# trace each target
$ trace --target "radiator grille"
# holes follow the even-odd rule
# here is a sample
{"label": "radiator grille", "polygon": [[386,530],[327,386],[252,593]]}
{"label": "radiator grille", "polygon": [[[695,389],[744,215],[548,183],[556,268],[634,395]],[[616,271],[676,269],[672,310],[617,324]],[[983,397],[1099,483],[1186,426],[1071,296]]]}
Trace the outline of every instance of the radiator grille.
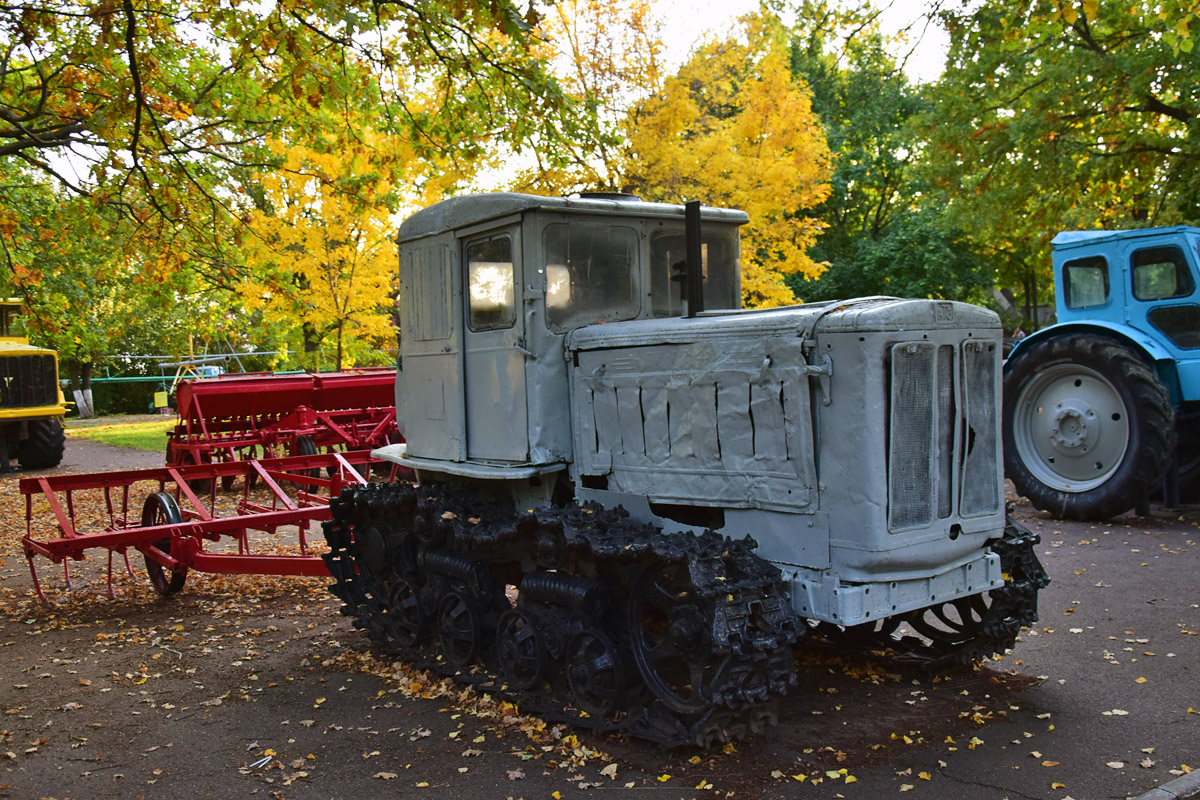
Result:
{"label": "radiator grille", "polygon": [[997,453],[997,412],[995,400],[996,362],[994,344],[981,342],[966,342],[963,351],[964,377],[966,399],[961,514],[966,517],[996,512],[1000,505],[1000,480]]}
{"label": "radiator grille", "polygon": [[0,356],[0,408],[6,409],[48,406],[56,405],[58,401],[56,361],[53,355],[26,355],[24,356]]}
{"label": "radiator grille", "polygon": [[924,342],[895,344],[892,348],[889,430],[889,529],[894,532],[926,527],[936,519],[994,514],[1000,507],[996,394],[997,366],[995,343],[968,340],[957,347]]}
{"label": "radiator grille", "polygon": [[895,530],[924,526],[931,522],[934,500],[934,438],[935,346],[925,343],[908,343],[894,346],[892,356],[892,367],[889,528]]}

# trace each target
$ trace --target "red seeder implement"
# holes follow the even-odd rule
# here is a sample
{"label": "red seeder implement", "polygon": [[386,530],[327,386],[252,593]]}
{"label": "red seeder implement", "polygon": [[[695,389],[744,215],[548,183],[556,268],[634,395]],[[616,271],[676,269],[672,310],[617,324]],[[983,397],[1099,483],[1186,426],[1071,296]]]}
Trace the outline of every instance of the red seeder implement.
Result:
{"label": "red seeder implement", "polygon": [[[362,483],[372,461],[368,450],[102,473],[25,478],[19,484],[26,501],[27,532],[22,541],[36,590],[43,603],[48,603],[37,574],[35,557],[41,556],[63,565],[67,586],[71,588],[70,561],[86,561],[88,550],[107,550],[107,591],[113,597],[113,555],[120,553],[131,576],[130,549],[143,554],[149,579],[159,594],[169,595],[182,589],[188,570],[212,573],[315,576],[328,575],[324,562],[311,551],[306,538],[311,524],[330,519],[329,501],[347,484]],[[264,532],[274,541],[281,529],[295,527],[299,554],[252,553],[250,532]],[[232,514],[219,512],[216,489],[218,479],[227,486],[240,475],[244,489],[238,502],[223,497],[225,507],[233,506]],[[56,521],[56,532],[37,518],[48,509]],[[226,544],[224,551],[206,550],[206,545]],[[207,486],[207,498],[197,494],[197,485]]]}
{"label": "red seeder implement", "polygon": [[[340,373],[282,375],[232,375],[181,383],[177,391],[178,423],[168,438],[167,465],[190,465],[373,448],[400,441],[395,420],[394,391],[396,373],[395,369],[373,369]],[[222,481],[228,489],[229,479]]]}

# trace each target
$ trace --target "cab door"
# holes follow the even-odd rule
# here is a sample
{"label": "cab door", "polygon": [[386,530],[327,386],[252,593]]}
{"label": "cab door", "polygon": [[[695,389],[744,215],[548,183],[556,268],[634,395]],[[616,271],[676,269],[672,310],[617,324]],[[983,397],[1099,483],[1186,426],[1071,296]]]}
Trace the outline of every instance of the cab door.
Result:
{"label": "cab door", "polygon": [[520,227],[514,224],[467,235],[461,241],[465,288],[464,383],[468,459],[520,463],[529,461],[524,335],[519,288],[522,284]]}
{"label": "cab door", "polygon": [[1134,247],[1130,256],[1131,296],[1126,312],[1131,325],[1151,334],[1175,359],[1182,401],[1200,400],[1200,283],[1197,279],[1196,249],[1179,240],[1164,240],[1157,244]]}

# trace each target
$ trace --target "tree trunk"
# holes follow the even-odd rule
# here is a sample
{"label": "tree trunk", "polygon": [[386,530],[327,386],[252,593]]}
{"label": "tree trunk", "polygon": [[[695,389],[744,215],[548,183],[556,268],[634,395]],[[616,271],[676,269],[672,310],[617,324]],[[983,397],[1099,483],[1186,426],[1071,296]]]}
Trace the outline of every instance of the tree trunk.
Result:
{"label": "tree trunk", "polygon": [[340,322],[337,325],[337,341],[336,360],[335,371],[340,372],[342,369],[343,355],[343,345],[344,323]]}

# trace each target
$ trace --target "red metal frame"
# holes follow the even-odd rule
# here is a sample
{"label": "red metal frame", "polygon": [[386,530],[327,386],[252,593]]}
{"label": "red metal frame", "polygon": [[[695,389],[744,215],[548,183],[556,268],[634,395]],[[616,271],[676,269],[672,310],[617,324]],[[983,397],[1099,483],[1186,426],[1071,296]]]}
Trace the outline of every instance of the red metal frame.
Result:
{"label": "red metal frame", "polygon": [[[375,463],[367,450],[301,456],[101,473],[22,478],[19,491],[25,496],[27,532],[21,540],[39,598],[48,603],[37,573],[36,555],[63,564],[67,585],[71,586],[69,560],[86,560],[88,550],[107,550],[107,590],[114,597],[112,556],[120,553],[130,574],[129,549],[140,551],[150,561],[177,576],[192,570],[209,573],[320,576],[329,574],[320,557],[308,554],[307,532],[311,523],[330,519],[329,500],[346,485],[366,482],[356,466]],[[175,498],[182,521],[143,527],[136,508],[131,515],[131,487],[148,483]],[[249,531],[259,531],[275,535],[282,526],[296,526],[300,555],[263,555],[251,553]],[[102,490],[107,522],[100,531],[82,531],[76,515],[76,492]],[[233,516],[216,515],[216,485],[241,476],[244,489]],[[55,520],[59,536],[39,539],[33,532],[35,496],[43,498]],[[237,540],[237,553],[205,551],[205,542],[216,543],[227,537]],[[260,492],[252,492],[252,485],[262,484],[271,498],[263,503]],[[206,484],[207,504],[193,487]],[[287,483],[295,486],[294,497],[283,489]]]}
{"label": "red metal frame", "polygon": [[318,452],[374,448],[400,440],[394,413],[395,369],[372,369],[352,372],[290,375],[232,375],[181,383],[177,393],[179,421],[169,438],[166,462],[171,465],[194,465],[301,454],[308,447]]}

